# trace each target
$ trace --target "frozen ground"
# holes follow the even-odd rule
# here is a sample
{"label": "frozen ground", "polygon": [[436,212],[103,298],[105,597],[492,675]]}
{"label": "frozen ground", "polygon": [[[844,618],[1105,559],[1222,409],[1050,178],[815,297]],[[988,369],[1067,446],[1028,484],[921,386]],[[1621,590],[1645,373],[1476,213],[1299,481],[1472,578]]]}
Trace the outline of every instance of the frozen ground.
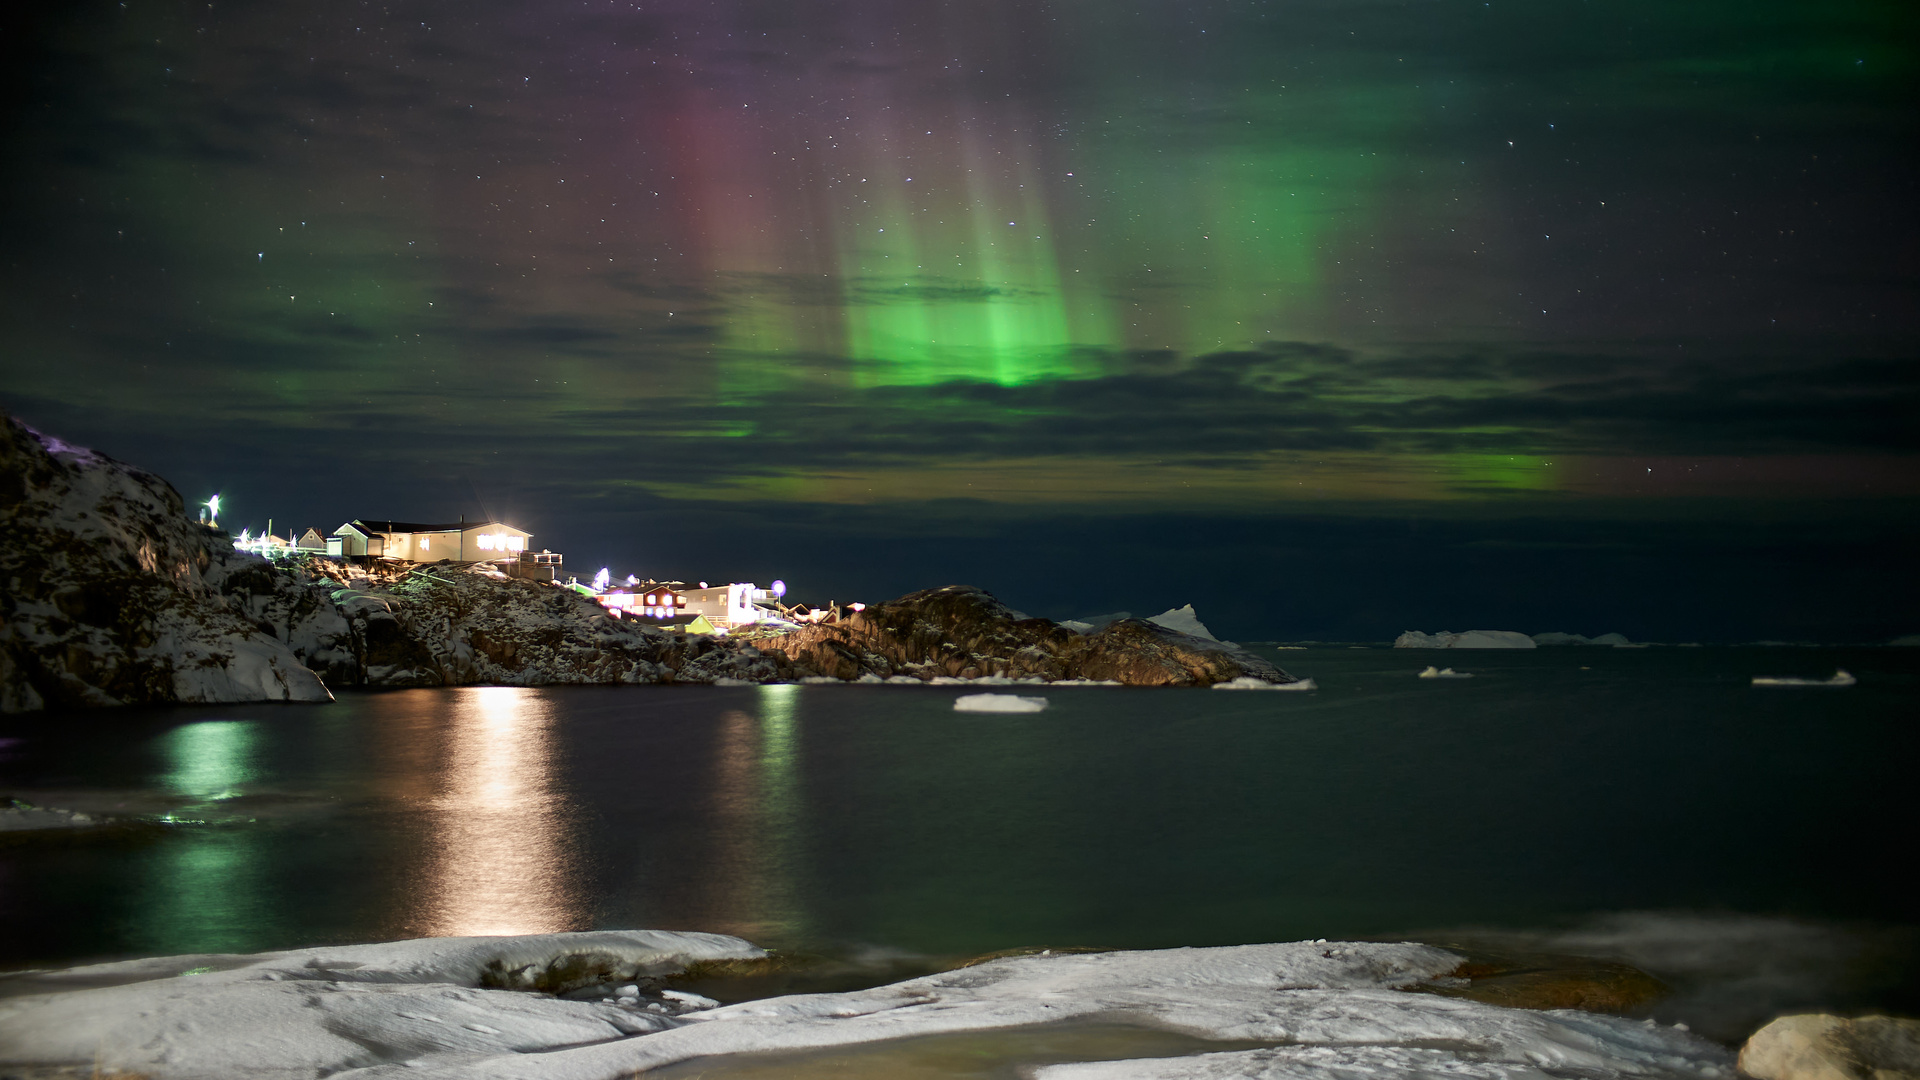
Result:
{"label": "frozen ground", "polygon": [[[911,1037],[1089,1021],[1175,1031],[1233,1047],[1217,1053],[1050,1067],[1039,1075],[1059,1080],[1089,1077],[1456,1077],[1460,1078],[1659,1077],[1731,1080],[1733,1063],[1727,1050],[1678,1028],[1572,1011],[1526,1012],[1407,990],[1445,983],[1461,956],[1426,945],[1320,942],[1009,958],[857,992],[795,995],[717,1007],[699,996],[659,991],[659,977],[699,960],[756,959],[762,952],[740,939],[705,934],[633,931],[498,938],[448,938],[239,956],[177,956],[14,977],[0,1008],[0,1065],[132,1070],[156,1078],[432,1077],[608,1080],[696,1058],[759,1051],[834,1047]],[[480,986],[483,982],[573,991],[570,997]]]}

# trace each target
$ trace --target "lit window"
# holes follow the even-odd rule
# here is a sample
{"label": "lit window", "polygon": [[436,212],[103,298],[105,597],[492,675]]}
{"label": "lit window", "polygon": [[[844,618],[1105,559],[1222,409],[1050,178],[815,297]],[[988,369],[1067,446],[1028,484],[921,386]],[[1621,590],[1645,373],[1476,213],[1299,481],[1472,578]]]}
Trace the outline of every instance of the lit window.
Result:
{"label": "lit window", "polygon": [[419,538],[419,547],[424,550],[429,548],[429,538],[424,536]]}
{"label": "lit window", "polygon": [[686,596],[679,596],[674,599],[675,606],[685,606],[687,602]]}
{"label": "lit window", "polygon": [[655,604],[657,599],[655,595],[648,594],[645,599],[645,604],[650,606]]}
{"label": "lit window", "polygon": [[479,534],[477,537],[477,542],[480,549],[485,550],[490,550],[493,548],[492,537],[487,534]]}

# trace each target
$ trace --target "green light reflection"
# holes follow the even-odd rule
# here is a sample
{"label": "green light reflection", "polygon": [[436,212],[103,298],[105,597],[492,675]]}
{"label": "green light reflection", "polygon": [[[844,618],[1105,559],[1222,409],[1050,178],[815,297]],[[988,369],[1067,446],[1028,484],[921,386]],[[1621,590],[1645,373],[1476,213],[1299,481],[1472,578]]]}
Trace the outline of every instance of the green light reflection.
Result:
{"label": "green light reflection", "polygon": [[205,721],[176,728],[161,739],[160,748],[168,763],[161,782],[175,792],[211,799],[231,798],[241,793],[238,787],[256,778],[253,755],[259,732],[257,721]]}

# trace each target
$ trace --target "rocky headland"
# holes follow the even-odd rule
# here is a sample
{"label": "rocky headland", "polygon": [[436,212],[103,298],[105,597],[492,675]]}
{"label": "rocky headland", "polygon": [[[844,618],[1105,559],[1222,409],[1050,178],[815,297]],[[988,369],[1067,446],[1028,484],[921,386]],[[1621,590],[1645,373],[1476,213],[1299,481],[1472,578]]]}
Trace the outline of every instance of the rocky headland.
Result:
{"label": "rocky headland", "polygon": [[275,562],[236,550],[228,534],[195,521],[176,489],[154,474],[34,431],[7,416],[0,435],[0,713],[137,704],[331,700],[331,689],[429,686],[769,682],[825,677],[849,680],[963,678],[1107,681],[1148,686],[1202,686],[1249,679],[1280,686],[1296,680],[1241,649],[1142,620],[1122,619],[1085,635],[1047,620],[1024,618],[981,590],[960,585],[925,591],[781,637],[718,638],[680,633],[613,617],[589,596],[507,576],[486,562],[349,566],[320,558]]}
{"label": "rocky headland", "polygon": [[1125,617],[1085,635],[1046,619],[1023,617],[980,588],[958,585],[921,591],[852,614],[843,620],[753,641],[763,651],[783,654],[799,666],[839,679],[933,678],[1108,681],[1141,686],[1207,686],[1247,677],[1282,686],[1296,679],[1237,646],[1178,631],[1147,620]]}

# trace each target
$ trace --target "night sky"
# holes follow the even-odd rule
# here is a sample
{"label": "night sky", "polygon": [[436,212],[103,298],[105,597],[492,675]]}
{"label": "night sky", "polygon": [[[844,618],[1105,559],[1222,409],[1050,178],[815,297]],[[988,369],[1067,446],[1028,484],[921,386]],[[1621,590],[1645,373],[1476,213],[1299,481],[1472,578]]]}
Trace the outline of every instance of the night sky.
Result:
{"label": "night sky", "polygon": [[1880,0],[1420,0],[1046,0],[255,3],[82,0],[7,24],[0,403],[29,423],[163,474],[191,501],[222,493],[230,527],[334,527],[350,517],[505,517],[587,573],[790,582],[799,599],[880,600],[914,588],[967,581],[1049,617],[1194,604],[1219,633],[1247,638],[1380,639],[1410,628],[1628,633],[1634,639],[1872,641],[1920,631],[1920,323],[1914,7]]}

